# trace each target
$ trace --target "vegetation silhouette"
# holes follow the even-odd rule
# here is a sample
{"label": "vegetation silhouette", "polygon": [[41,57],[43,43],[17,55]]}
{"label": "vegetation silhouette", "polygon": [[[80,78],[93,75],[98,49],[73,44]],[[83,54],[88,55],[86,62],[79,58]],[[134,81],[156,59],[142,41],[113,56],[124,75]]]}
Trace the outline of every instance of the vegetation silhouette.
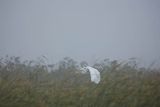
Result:
{"label": "vegetation silhouette", "polygon": [[[97,85],[90,82],[89,74],[81,74],[78,69],[78,68],[83,62],[79,64],[71,58],[67,57],[60,61],[57,68],[54,64],[49,66],[43,63],[43,60],[39,61],[21,61],[20,57],[10,57],[6,56],[6,57],[0,59],[0,107],[160,107],[160,69],[151,69],[139,67],[134,59],[127,62],[120,62],[116,60],[112,61],[106,59],[100,62],[93,65],[93,67],[97,68],[101,73],[101,82]],[[51,66],[53,70],[47,70]]]}

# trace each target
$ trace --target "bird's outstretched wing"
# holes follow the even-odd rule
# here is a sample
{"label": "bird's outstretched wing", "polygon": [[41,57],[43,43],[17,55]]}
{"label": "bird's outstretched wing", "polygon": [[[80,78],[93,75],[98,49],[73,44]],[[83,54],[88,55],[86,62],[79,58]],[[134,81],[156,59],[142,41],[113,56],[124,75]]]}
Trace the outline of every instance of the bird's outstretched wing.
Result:
{"label": "bird's outstretched wing", "polygon": [[88,66],[86,67],[80,68],[81,73],[83,73],[83,74],[87,72],[88,71],[89,71],[91,80],[91,82],[93,82],[97,84],[100,82],[100,77],[101,79],[100,74],[100,72],[96,69],[92,67]]}

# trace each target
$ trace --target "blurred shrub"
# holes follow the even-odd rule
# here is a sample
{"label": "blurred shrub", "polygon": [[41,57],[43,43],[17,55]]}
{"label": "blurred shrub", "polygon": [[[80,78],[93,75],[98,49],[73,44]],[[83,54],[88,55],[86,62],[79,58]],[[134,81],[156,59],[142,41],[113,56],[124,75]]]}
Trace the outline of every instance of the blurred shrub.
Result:
{"label": "blurred shrub", "polygon": [[0,107],[160,107],[160,73],[158,69],[154,69],[138,68],[135,60],[123,63],[116,60],[114,61],[105,60],[94,64],[95,67],[100,70],[102,78],[100,84],[96,85],[96,84],[90,82],[89,74],[81,74],[78,69],[79,66],[76,61],[68,57],[63,60],[59,62],[59,67],[51,72],[49,72],[46,65],[40,62],[32,61],[27,61],[21,62],[20,57],[7,57],[0,59]]}

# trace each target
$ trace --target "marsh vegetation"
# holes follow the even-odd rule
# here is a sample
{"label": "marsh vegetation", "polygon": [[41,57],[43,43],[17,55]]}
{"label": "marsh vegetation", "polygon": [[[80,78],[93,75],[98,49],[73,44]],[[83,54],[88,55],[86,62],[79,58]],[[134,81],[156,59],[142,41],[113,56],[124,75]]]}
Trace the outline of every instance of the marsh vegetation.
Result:
{"label": "marsh vegetation", "polygon": [[0,107],[160,107],[160,69],[153,69],[138,67],[135,60],[131,60],[123,63],[115,60],[111,61],[106,59],[92,65],[101,72],[101,81],[98,85],[90,82],[89,74],[81,74],[77,68],[81,65],[72,59],[68,57],[65,58],[59,62],[56,68],[54,64],[49,66],[44,64],[43,61],[23,61],[18,57],[6,57],[0,59]]}

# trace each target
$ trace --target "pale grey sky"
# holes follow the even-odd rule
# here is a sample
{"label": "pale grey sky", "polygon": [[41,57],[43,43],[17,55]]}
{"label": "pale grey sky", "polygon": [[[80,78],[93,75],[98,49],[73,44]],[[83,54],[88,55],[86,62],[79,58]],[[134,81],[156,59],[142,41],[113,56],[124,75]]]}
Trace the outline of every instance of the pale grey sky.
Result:
{"label": "pale grey sky", "polygon": [[72,57],[77,60],[85,60],[91,62],[96,60],[105,58],[116,59],[127,59],[131,57],[136,57],[144,61],[150,62],[160,59],[160,0],[0,0],[0,56],[4,56],[7,54],[11,56],[20,56],[25,58],[34,59],[37,57],[44,55],[52,62],[58,61],[59,60],[66,56]]}

